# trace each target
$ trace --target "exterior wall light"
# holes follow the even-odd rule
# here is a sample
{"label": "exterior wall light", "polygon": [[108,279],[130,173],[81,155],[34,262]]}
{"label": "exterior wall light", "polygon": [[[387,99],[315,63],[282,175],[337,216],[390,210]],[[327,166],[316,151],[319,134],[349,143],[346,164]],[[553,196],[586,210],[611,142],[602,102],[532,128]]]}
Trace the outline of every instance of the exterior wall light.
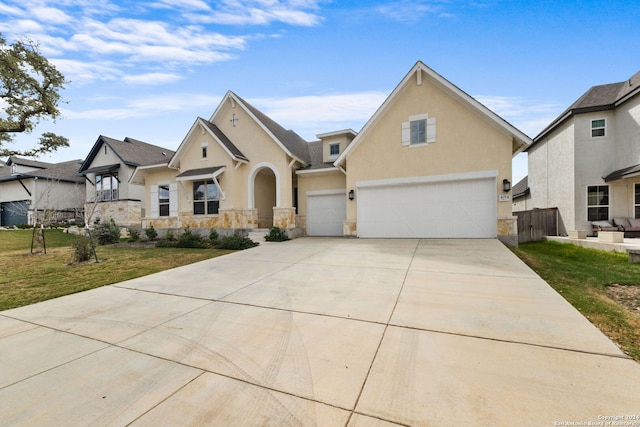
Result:
{"label": "exterior wall light", "polygon": [[350,201],[354,200],[355,194],[353,189],[351,189],[348,194],[348,197]]}
{"label": "exterior wall light", "polygon": [[503,191],[505,192],[509,192],[511,189],[511,184],[509,180],[507,179],[503,179],[502,183],[503,185]]}

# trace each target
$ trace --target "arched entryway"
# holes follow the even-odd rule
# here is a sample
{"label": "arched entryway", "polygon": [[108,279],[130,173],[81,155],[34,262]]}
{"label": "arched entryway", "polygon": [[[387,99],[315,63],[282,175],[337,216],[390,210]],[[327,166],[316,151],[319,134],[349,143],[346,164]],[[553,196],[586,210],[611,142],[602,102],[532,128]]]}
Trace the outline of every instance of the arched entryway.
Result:
{"label": "arched entryway", "polygon": [[273,165],[264,163],[255,166],[250,173],[249,182],[249,207],[258,211],[258,228],[269,228],[273,226],[273,208],[279,205],[279,178],[277,171]]}

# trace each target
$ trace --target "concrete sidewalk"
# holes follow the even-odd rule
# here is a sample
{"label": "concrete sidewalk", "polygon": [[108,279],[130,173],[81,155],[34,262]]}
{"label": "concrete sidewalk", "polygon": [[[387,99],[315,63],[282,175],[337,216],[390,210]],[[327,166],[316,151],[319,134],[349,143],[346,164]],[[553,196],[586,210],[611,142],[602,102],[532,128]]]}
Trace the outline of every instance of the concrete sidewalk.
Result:
{"label": "concrete sidewalk", "polygon": [[606,421],[605,416],[640,415],[640,365],[624,356],[620,350],[497,240],[379,240],[304,238],[282,243],[273,243],[153,275],[17,309],[0,312],[0,425],[48,426],[201,425],[228,426],[393,426],[488,425],[549,426]]}

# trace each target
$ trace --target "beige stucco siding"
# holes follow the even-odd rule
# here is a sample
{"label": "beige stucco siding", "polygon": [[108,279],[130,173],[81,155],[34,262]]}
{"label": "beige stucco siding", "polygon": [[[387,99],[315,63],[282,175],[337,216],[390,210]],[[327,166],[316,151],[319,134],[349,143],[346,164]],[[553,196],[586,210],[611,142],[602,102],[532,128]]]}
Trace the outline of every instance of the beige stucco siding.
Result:
{"label": "beige stucco siding", "polygon": [[[347,169],[346,189],[355,188],[357,181],[438,175],[495,170],[500,171],[496,181],[500,187],[504,178],[511,180],[512,138],[489,123],[477,113],[427,79],[423,79],[422,85],[417,85],[414,79],[399,92],[382,116],[370,126],[365,135],[360,135],[359,145],[348,154],[346,165]],[[427,145],[402,147],[401,142],[401,125],[412,115],[426,114],[436,118],[436,141]],[[511,202],[497,203],[497,195],[502,188],[496,188],[496,202],[498,206],[498,218],[511,216]],[[357,216],[355,204],[347,204],[347,220],[355,220]]]}

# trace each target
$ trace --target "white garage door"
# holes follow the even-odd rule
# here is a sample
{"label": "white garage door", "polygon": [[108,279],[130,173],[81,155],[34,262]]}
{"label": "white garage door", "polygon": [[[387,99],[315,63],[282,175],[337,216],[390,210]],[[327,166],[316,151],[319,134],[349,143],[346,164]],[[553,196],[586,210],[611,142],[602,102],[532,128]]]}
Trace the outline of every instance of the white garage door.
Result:
{"label": "white garage door", "polygon": [[314,236],[343,236],[343,223],[346,216],[346,196],[344,190],[331,190],[327,191],[307,192],[307,235]]}
{"label": "white garage door", "polygon": [[436,238],[495,238],[497,234],[497,204],[496,181],[494,176],[459,180],[434,180],[430,176],[413,180],[395,180],[357,183],[357,231],[359,237]]}

